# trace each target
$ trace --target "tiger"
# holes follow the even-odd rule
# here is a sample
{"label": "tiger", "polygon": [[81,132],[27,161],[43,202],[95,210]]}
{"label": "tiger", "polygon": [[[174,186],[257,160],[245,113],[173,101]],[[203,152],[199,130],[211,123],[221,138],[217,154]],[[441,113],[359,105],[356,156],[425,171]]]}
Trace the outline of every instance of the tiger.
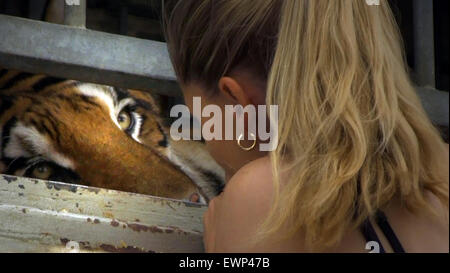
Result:
{"label": "tiger", "polygon": [[168,118],[162,115],[161,107],[154,95],[147,92],[59,78],[7,69],[0,69],[0,173],[10,175],[54,181],[156,196],[206,204],[212,198],[220,193],[224,186],[224,171],[207,152],[204,141],[174,141],[170,136]]}

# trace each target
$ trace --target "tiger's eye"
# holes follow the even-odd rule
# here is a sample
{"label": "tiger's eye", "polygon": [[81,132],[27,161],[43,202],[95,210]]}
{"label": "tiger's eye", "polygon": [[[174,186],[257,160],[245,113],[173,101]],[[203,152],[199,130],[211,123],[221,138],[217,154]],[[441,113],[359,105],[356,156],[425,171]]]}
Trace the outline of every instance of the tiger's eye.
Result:
{"label": "tiger's eye", "polygon": [[48,180],[50,177],[53,171],[52,168],[46,165],[39,165],[33,169],[32,176],[35,178],[44,180]]}
{"label": "tiger's eye", "polygon": [[118,118],[118,122],[122,130],[125,130],[129,128],[131,124],[131,118],[130,113],[126,112],[127,111],[123,111],[119,113]]}

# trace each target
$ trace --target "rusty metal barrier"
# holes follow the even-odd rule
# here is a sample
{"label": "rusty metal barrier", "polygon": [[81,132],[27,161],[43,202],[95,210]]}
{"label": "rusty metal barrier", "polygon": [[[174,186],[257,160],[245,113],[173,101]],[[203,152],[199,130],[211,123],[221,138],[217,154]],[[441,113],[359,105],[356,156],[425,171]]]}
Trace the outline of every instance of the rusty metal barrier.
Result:
{"label": "rusty metal barrier", "polygon": [[207,207],[198,204],[117,191],[19,177],[0,175],[0,252],[203,252],[202,233],[202,216]]}

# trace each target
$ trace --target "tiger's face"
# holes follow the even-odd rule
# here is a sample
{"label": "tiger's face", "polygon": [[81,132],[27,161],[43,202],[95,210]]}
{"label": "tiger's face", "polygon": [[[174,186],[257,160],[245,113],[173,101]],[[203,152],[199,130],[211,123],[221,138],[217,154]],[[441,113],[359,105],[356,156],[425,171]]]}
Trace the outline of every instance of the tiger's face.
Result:
{"label": "tiger's face", "polygon": [[78,184],[198,202],[200,195],[196,184],[178,167],[169,160],[171,151],[168,142],[168,137],[160,122],[157,108],[151,96],[147,93],[131,90],[124,90],[100,85],[67,81],[36,87],[44,78],[27,83],[17,84],[12,88],[0,92],[0,173],[56,181]]}

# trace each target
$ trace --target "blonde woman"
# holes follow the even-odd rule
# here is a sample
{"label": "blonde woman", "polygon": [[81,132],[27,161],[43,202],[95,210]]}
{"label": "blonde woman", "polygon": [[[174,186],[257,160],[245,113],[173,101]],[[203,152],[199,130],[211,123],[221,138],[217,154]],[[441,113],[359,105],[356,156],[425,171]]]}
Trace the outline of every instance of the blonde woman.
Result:
{"label": "blonde woman", "polygon": [[384,252],[449,252],[448,193],[448,148],[426,116],[407,74],[399,32],[387,1],[381,0],[379,5],[369,5],[362,0],[182,0],[165,4],[165,28],[170,55],[188,106],[192,109],[193,97],[201,97],[203,106],[213,104],[223,108],[227,105],[278,105],[278,147],[269,153],[253,148],[252,139],[228,141],[210,140],[207,145],[213,156],[226,170],[228,181],[223,193],[211,202],[204,218],[205,229],[204,240],[207,252],[366,252],[370,250]]}

